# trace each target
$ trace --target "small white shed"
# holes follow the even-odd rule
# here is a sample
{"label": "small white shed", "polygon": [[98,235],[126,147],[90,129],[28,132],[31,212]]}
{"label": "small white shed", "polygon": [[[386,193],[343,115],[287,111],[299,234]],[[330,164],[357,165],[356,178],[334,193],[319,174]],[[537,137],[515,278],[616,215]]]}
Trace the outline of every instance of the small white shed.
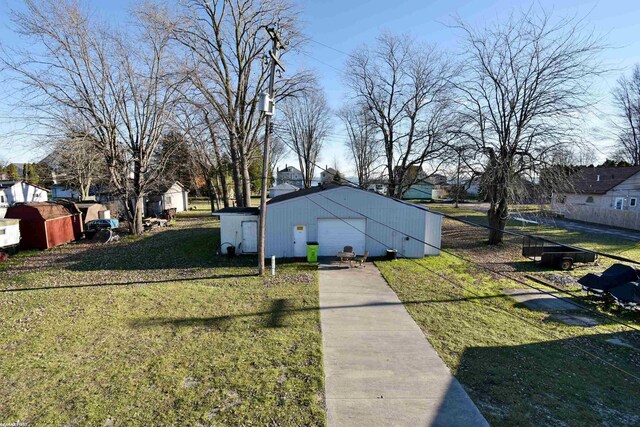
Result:
{"label": "small white shed", "polygon": [[235,246],[237,254],[257,252],[257,241],[259,214],[259,208],[255,207],[228,207],[212,213],[220,218],[220,227],[221,233],[220,248],[221,252],[225,253],[228,246]]}
{"label": "small white shed", "polygon": [[19,219],[0,219],[0,252],[15,252],[18,250],[20,239]]}
{"label": "small white shed", "polygon": [[285,182],[271,187],[269,190],[269,196],[270,198],[274,198],[282,195],[290,193],[298,190],[298,188],[291,184]]}
{"label": "small white shed", "polygon": [[149,194],[146,204],[146,215],[160,215],[165,210],[175,208],[177,212],[182,212],[188,210],[188,190],[184,185],[177,181],[171,185],[163,186],[156,191]]}

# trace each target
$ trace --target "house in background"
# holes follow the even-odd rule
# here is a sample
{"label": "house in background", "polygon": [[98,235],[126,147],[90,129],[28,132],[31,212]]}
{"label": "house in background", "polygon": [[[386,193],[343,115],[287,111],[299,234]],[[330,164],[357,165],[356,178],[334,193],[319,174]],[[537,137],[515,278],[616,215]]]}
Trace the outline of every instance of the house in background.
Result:
{"label": "house in background", "polygon": [[332,183],[335,177],[338,172],[336,169],[329,167],[325,166],[325,170],[322,171],[320,175],[320,182],[323,183]]}
{"label": "house in background", "polygon": [[284,169],[277,171],[277,181],[279,184],[286,183],[290,184],[298,188],[304,187],[304,178],[302,172],[295,167],[286,165]]}
{"label": "house in background", "polygon": [[[306,256],[307,241],[319,242],[319,256],[334,256],[346,246],[352,246],[356,253],[362,254],[367,250],[372,257],[384,256],[388,249],[395,249],[401,257],[421,258],[427,255],[438,255],[441,237],[441,216],[420,205],[398,200],[355,187],[331,183],[300,190],[271,199],[267,204],[265,253],[266,257],[289,258]],[[221,251],[226,251],[226,246],[235,246],[238,253],[252,253],[257,251],[257,235],[259,208],[227,208],[213,213],[221,218]]]}
{"label": "house in background", "polygon": [[48,190],[42,187],[23,181],[5,180],[7,181],[0,181],[0,207],[9,207],[16,203],[37,202],[46,202],[48,199]]}
{"label": "house in background", "polygon": [[67,199],[71,199],[80,200],[80,193],[64,184],[54,184],[50,186],[51,196],[52,199],[60,199],[62,198]]}
{"label": "house in background", "polygon": [[388,194],[388,183],[385,181],[375,181],[369,183],[366,188],[370,191],[373,191],[379,194],[386,195]]}
{"label": "house in background", "polygon": [[553,193],[551,207],[554,212],[568,219],[590,222],[631,229],[640,230],[640,166],[632,167],[586,167],[575,173],[570,181],[571,191]]}
{"label": "house in background", "polygon": [[299,188],[285,182],[271,187],[269,190],[269,197],[272,198],[298,190]]}
{"label": "house in background", "polygon": [[432,199],[433,184],[430,181],[428,176],[420,166],[411,166],[406,172],[403,183],[401,185],[406,189],[401,198],[405,200],[411,199],[422,200],[428,200]]}
{"label": "house in background", "polygon": [[434,173],[427,178],[427,181],[434,185],[435,186],[442,186],[447,185],[448,181],[447,177],[446,176],[442,174]]}
{"label": "house in background", "polygon": [[148,194],[145,206],[146,216],[159,216],[166,210],[175,208],[177,212],[182,212],[188,210],[188,189],[182,184],[177,181],[172,184],[161,186],[156,190]]}

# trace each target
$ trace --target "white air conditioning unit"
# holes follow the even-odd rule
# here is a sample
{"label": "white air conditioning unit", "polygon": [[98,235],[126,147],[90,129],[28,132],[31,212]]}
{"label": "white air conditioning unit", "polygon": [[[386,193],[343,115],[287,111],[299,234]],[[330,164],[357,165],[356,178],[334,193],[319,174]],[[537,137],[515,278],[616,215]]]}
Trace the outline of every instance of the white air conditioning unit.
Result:
{"label": "white air conditioning unit", "polygon": [[264,112],[265,115],[272,116],[274,113],[275,108],[274,107],[274,100],[270,97],[268,93],[265,92],[260,95],[259,104],[259,110],[263,112]]}

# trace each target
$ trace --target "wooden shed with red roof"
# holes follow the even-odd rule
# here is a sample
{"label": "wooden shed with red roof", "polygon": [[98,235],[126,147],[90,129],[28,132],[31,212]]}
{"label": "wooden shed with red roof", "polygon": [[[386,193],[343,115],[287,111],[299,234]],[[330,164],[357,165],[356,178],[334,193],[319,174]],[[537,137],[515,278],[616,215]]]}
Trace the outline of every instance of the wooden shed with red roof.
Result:
{"label": "wooden shed with red roof", "polygon": [[[20,219],[20,228],[21,240],[20,245],[21,249],[47,249],[76,240],[74,225],[79,220],[81,221],[81,214],[73,214],[66,208],[62,205],[48,202],[36,202],[32,203],[20,203],[8,208],[5,217],[6,218]],[[80,220],[76,216],[80,215]]]}

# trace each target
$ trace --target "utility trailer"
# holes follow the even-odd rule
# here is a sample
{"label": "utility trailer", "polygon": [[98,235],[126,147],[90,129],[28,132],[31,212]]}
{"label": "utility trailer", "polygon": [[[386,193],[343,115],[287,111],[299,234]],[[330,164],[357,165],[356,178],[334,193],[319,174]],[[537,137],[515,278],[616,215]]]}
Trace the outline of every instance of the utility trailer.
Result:
{"label": "utility trailer", "polygon": [[523,240],[522,255],[543,265],[553,266],[562,270],[569,270],[575,262],[584,263],[596,262],[597,254],[593,252],[570,246],[550,243],[542,239],[531,236],[525,236]]}
{"label": "utility trailer", "polygon": [[20,238],[19,219],[0,219],[0,259],[5,259],[7,254],[13,254],[18,252],[19,248]]}

